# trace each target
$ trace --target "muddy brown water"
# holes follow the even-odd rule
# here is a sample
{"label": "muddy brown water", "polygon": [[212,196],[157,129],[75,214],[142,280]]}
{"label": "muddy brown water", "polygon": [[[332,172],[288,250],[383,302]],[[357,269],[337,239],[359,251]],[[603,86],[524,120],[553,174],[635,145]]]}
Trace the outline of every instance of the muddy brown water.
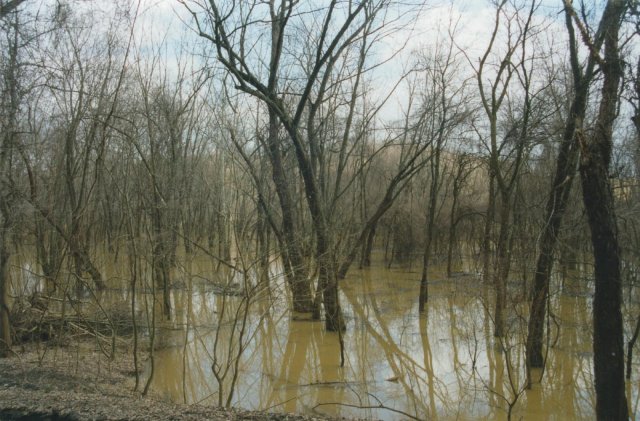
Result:
{"label": "muddy brown water", "polygon": [[[527,391],[523,347],[526,329],[527,307],[525,302],[513,304],[509,312],[509,334],[502,340],[494,339],[490,311],[493,307],[491,290],[466,271],[448,280],[437,267],[431,274],[427,311],[421,315],[416,308],[420,273],[410,268],[388,268],[380,264],[364,270],[352,270],[341,284],[341,302],[347,323],[347,331],[343,334],[345,363],[340,367],[339,334],[325,332],[322,322],[310,320],[307,315],[293,314],[287,310],[287,295],[278,276],[272,277],[270,294],[262,293],[249,306],[242,343],[243,348],[237,366],[238,340],[244,307],[241,296],[221,293],[220,289],[211,287],[215,265],[205,258],[196,258],[181,267],[175,277],[180,282],[172,292],[173,318],[167,323],[157,316],[152,391],[176,402],[211,404],[225,403],[232,389],[231,405],[242,408],[389,420],[409,419],[506,419],[509,405],[513,405],[513,419],[594,419],[594,397],[591,340],[591,302],[590,287],[584,276],[557,285],[552,291],[548,360],[543,379]],[[639,393],[640,364],[634,362],[632,379],[627,386],[630,411],[640,416]],[[123,268],[109,268],[110,278],[127,283]],[[631,314],[637,314],[638,308],[635,304],[632,309],[626,309],[627,330],[631,329]],[[141,294],[138,300],[142,320],[145,299],[148,305],[150,294]],[[109,299],[129,301],[126,289],[122,294],[112,294]],[[218,382],[211,367],[214,362],[220,376],[227,370],[227,377]],[[517,299],[521,289],[514,283],[511,293]],[[144,370],[145,379],[151,374],[150,359]],[[242,282],[237,279],[225,279],[235,287]],[[626,295],[636,295],[635,290],[625,291]],[[533,372],[534,380],[541,372]]]}

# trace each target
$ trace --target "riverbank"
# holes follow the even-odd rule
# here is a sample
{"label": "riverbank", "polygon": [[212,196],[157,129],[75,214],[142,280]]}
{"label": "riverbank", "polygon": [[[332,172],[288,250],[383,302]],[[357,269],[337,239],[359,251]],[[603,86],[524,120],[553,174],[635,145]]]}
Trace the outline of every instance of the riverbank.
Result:
{"label": "riverbank", "polygon": [[153,396],[145,396],[133,391],[134,381],[133,361],[125,354],[110,361],[101,352],[90,349],[91,344],[82,343],[71,346],[25,349],[8,358],[0,359],[0,420],[220,420],[286,420],[299,421],[326,420],[330,418],[292,414],[237,410],[195,405],[176,405]]}

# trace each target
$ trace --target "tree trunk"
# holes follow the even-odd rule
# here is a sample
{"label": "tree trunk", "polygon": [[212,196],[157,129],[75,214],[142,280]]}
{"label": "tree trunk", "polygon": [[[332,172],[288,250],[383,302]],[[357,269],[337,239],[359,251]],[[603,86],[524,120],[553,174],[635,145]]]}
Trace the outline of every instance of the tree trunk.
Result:
{"label": "tree trunk", "polygon": [[[20,76],[18,60],[19,38],[18,39],[19,23],[17,14],[14,19],[13,30],[8,30],[6,34],[8,42],[7,49],[8,57],[3,57],[2,70],[2,102],[3,108],[0,113],[2,117],[0,131],[0,260],[0,357],[7,357],[12,345],[9,296],[10,284],[9,268],[10,250],[9,239],[15,210],[11,199],[13,195],[11,190],[13,184],[12,175],[12,156],[16,148],[15,144],[19,109],[20,104],[19,87]],[[0,17],[5,16],[21,2],[13,1],[0,8]]]}
{"label": "tree trunk", "polygon": [[432,165],[429,201],[427,212],[427,220],[425,240],[425,247],[423,257],[423,263],[422,274],[420,283],[419,304],[419,312],[425,311],[425,305],[428,298],[428,271],[435,228],[435,216],[437,205],[437,198],[440,188],[440,156],[443,139],[441,135],[438,139]]}
{"label": "tree trunk", "polygon": [[510,269],[510,249],[509,245],[510,231],[509,227],[511,210],[510,193],[503,193],[501,198],[502,202],[500,208],[500,223],[498,239],[496,249],[497,256],[496,267],[494,271],[494,285],[496,289],[496,296],[494,318],[495,327],[494,334],[495,337],[502,337],[505,332],[505,315],[507,288],[507,280]]}
{"label": "tree trunk", "polygon": [[371,266],[371,258],[374,241],[376,232],[377,222],[369,232],[367,236],[367,239],[363,246],[361,260],[360,264],[360,268],[369,267]]}
{"label": "tree trunk", "polygon": [[300,249],[299,240],[302,236],[296,230],[296,213],[287,176],[282,160],[282,154],[279,143],[278,136],[279,123],[275,111],[269,108],[269,132],[267,140],[273,179],[282,214],[282,227],[283,241],[281,253],[283,260],[285,277],[292,293],[293,309],[297,312],[312,312],[313,306],[309,280],[306,275],[306,270]]}
{"label": "tree trunk", "polygon": [[489,182],[488,203],[485,218],[485,225],[482,240],[482,248],[481,252],[482,256],[482,280],[487,283],[490,278],[491,268],[491,247],[492,229],[495,210],[495,178],[493,170],[489,169]]}
{"label": "tree trunk", "polygon": [[596,411],[599,419],[627,419],[627,406],[624,385],[624,361],[621,283],[619,251],[615,213],[611,188],[608,177],[608,163],[596,150],[602,140],[602,133],[598,133],[595,140],[583,153],[593,153],[590,157],[582,159],[581,174],[584,201],[588,216],[595,262],[595,291],[593,307],[594,323],[594,359],[596,395]]}
{"label": "tree trunk", "polygon": [[452,268],[453,252],[457,242],[456,236],[457,220],[456,216],[458,204],[458,198],[459,192],[455,185],[454,186],[452,201],[452,204],[450,209],[449,228],[448,236],[447,255],[447,265],[446,269],[448,278],[451,278],[452,274]]}
{"label": "tree trunk", "polygon": [[557,160],[557,165],[552,187],[547,203],[545,220],[547,223],[544,228],[539,245],[540,249],[537,261],[533,287],[526,349],[528,368],[540,368],[544,365],[543,350],[543,333],[550,278],[553,265],[553,256],[557,242],[557,238],[567,206],[570,193],[576,169],[579,153],[575,138],[575,132],[581,128],[586,108],[586,102],[588,90],[588,83],[584,83],[575,87],[576,91],[570,113],[566,123],[562,142]]}
{"label": "tree trunk", "polygon": [[259,282],[263,285],[268,288],[270,281],[270,253],[271,255],[270,246],[270,229],[265,212],[262,206],[257,206],[256,213],[257,211],[257,224],[256,228],[257,234],[257,248],[259,263]]}
{"label": "tree trunk", "polygon": [[154,282],[157,287],[162,289],[163,295],[163,315],[168,321],[171,316],[170,283],[169,257],[167,253],[167,239],[163,230],[161,210],[159,208],[161,204],[160,198],[157,193],[154,193],[155,205],[151,215],[153,228],[153,252],[152,261]]}
{"label": "tree trunk", "polygon": [[3,216],[2,232],[0,236],[0,358],[7,357],[12,344],[10,316],[9,299],[9,289],[10,285],[9,278],[9,266],[8,262],[10,257],[8,240],[9,226],[9,221],[5,212],[6,205],[3,203],[2,218]]}
{"label": "tree trunk", "polygon": [[339,303],[337,271],[333,261],[333,257],[328,250],[321,245],[318,258],[319,272],[319,277],[318,282],[322,289],[322,294],[325,313],[325,327],[327,331],[336,332],[343,332],[346,328]]}
{"label": "tree trunk", "polygon": [[588,138],[578,137],[582,152],[580,170],[584,202],[590,228],[594,256],[595,278],[595,292],[593,305],[594,331],[593,343],[594,351],[594,372],[596,395],[596,414],[598,419],[619,420],[628,420],[627,402],[625,394],[624,369],[623,321],[621,311],[622,300],[621,287],[620,258],[614,201],[609,176],[609,167],[611,158],[613,125],[616,116],[618,100],[618,91],[623,70],[623,66],[619,56],[618,37],[622,17],[626,9],[626,3],[622,0],[609,0],[602,19],[606,29],[604,61],[602,65],[603,81],[600,104],[594,134]]}
{"label": "tree trunk", "polygon": [[[566,14],[566,24],[569,35],[570,56],[573,76],[574,95],[563,133],[563,138],[558,155],[556,171],[547,204],[545,221],[547,222],[542,233],[534,280],[526,346],[527,368],[542,368],[544,364],[543,351],[543,338],[544,324],[551,272],[553,267],[553,255],[557,242],[557,238],[568,203],[579,155],[579,148],[577,142],[577,133],[581,131],[585,115],[589,89],[593,76],[595,61],[593,56],[589,58],[584,74],[578,58],[577,46],[571,16],[567,9]],[[596,45],[596,50],[600,49],[601,42]],[[602,21],[600,27],[604,26]]]}

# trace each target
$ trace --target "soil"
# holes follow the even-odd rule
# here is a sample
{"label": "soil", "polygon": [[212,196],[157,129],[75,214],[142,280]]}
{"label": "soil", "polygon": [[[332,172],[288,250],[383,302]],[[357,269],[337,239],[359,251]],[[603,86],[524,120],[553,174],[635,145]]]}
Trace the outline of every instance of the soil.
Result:
{"label": "soil", "polygon": [[80,343],[72,346],[24,349],[8,358],[0,359],[0,420],[211,420],[289,420],[296,421],[329,420],[329,418],[292,414],[237,410],[195,405],[177,405],[152,396],[143,396],[138,392],[134,392],[134,378],[133,361],[127,354],[119,355],[111,362],[102,352],[90,349],[90,344]]}

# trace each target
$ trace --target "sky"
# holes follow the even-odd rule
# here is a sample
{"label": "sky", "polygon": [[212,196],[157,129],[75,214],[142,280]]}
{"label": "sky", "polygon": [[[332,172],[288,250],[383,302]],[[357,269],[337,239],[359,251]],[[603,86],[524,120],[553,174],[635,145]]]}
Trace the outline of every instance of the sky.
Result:
{"label": "sky", "polygon": [[[393,33],[380,44],[376,54],[379,61],[394,57],[389,62],[377,69],[372,77],[379,98],[386,97],[390,89],[415,59],[417,51],[426,51],[445,46],[449,43],[449,32],[454,34],[457,52],[466,55],[464,68],[469,74],[460,77],[468,77],[487,45],[495,17],[495,8],[490,0],[466,0],[452,1],[434,0],[426,2],[421,12],[409,28]],[[124,4],[128,1],[133,15],[137,8],[138,14],[135,27],[135,58],[141,60],[156,55],[161,51],[163,65],[168,75],[177,74],[177,68],[185,63],[185,55],[180,55],[179,50],[183,47],[192,58],[192,66],[198,67],[202,43],[193,30],[191,17],[187,9],[179,0],[122,0]],[[551,33],[564,34],[562,20],[558,18],[560,0],[543,0],[538,13],[538,20],[551,26]],[[404,108],[406,96],[400,91],[390,100],[387,115],[392,118],[401,116],[397,111]],[[109,3],[101,1],[72,0],[85,7],[107,7]],[[328,0],[301,0],[314,1],[320,4],[328,2]],[[400,47],[404,47],[402,53],[394,55]]]}

